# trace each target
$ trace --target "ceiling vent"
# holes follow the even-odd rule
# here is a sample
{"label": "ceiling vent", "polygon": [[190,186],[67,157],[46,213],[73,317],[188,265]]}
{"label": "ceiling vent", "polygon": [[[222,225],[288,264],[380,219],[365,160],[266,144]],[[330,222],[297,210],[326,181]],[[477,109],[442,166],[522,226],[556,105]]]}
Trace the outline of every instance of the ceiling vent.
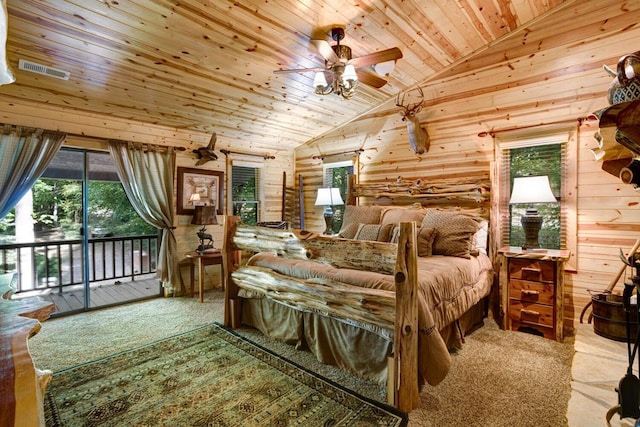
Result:
{"label": "ceiling vent", "polygon": [[43,65],[20,59],[19,62],[19,69],[60,79],[68,80],[70,76],[69,72],[50,67]]}

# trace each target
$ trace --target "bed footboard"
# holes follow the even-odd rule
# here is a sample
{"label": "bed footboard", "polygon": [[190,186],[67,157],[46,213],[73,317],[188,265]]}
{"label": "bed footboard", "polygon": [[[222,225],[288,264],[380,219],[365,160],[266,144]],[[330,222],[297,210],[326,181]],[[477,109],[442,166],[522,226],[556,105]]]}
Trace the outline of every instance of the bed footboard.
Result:
{"label": "bed footboard", "polygon": [[[245,289],[298,309],[318,311],[331,317],[368,323],[394,331],[394,356],[389,360],[387,388],[388,401],[400,409],[408,412],[418,406],[419,394],[417,375],[418,369],[418,316],[416,226],[415,222],[401,223],[398,244],[338,239],[298,230],[283,230],[245,225],[239,222],[239,218],[230,216],[226,221],[223,254],[227,275],[225,279],[225,326],[235,328],[239,326],[240,310],[238,295],[240,289]],[[396,289],[392,291],[364,288],[331,280],[313,279],[305,280],[287,276],[266,268],[242,264],[242,254],[244,252],[269,252],[284,258],[309,260],[339,268],[380,272],[393,275]]]}

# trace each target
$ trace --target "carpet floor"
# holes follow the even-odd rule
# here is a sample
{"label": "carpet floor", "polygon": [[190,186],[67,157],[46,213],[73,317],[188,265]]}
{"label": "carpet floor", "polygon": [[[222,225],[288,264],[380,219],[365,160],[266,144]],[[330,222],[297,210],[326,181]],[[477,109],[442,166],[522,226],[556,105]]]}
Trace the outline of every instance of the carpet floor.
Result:
{"label": "carpet floor", "polygon": [[[434,387],[426,386],[421,392],[420,406],[409,414],[409,426],[432,427],[461,426],[496,427],[517,425],[523,427],[554,427],[567,426],[566,412],[571,391],[571,364],[574,351],[572,337],[568,338],[562,344],[533,335],[500,330],[493,320],[485,319],[485,325],[468,336],[462,350],[454,353],[450,373],[440,385]],[[37,367],[57,371],[176,334],[213,322],[222,322],[223,308],[221,290],[206,292],[204,304],[199,304],[197,298],[164,298],[49,320],[43,326],[42,330],[30,340],[30,348]],[[319,363],[310,353],[297,350],[292,346],[272,341],[251,328],[239,328],[238,333],[290,360],[333,381],[372,399],[385,401],[385,390],[378,385],[354,376],[334,367]]]}

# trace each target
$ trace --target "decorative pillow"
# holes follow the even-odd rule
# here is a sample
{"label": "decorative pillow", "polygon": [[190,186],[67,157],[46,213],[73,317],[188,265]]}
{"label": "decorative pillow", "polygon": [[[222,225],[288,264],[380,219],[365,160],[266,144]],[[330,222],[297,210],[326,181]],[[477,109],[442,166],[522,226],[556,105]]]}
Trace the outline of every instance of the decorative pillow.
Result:
{"label": "decorative pillow", "polygon": [[363,240],[385,242],[389,241],[391,231],[393,227],[393,224],[388,224],[384,225],[378,224],[360,224],[354,238],[356,240]]}
{"label": "decorative pillow", "polygon": [[344,213],[342,226],[339,235],[344,238],[353,239],[358,229],[358,224],[379,224],[382,208],[381,206],[366,206],[346,205]]}
{"label": "decorative pillow", "polygon": [[417,246],[418,256],[423,257],[429,257],[433,255],[433,244],[436,237],[437,232],[435,228],[420,228],[417,238]]}
{"label": "decorative pillow", "polygon": [[423,220],[426,210],[422,208],[420,204],[407,208],[387,208],[382,213],[380,223],[383,224],[389,224],[387,223],[397,224],[401,222],[408,222],[415,221],[419,225]]}
{"label": "decorative pillow", "polygon": [[436,237],[433,244],[433,254],[462,257],[467,259],[471,257],[473,236],[478,229],[479,219],[463,213],[459,211],[451,210],[429,209],[428,208],[420,228],[436,228]]}
{"label": "decorative pillow", "polygon": [[480,252],[487,254],[488,238],[488,221],[484,219],[480,221],[478,231],[474,234],[472,242],[473,242],[472,246],[476,248]]}

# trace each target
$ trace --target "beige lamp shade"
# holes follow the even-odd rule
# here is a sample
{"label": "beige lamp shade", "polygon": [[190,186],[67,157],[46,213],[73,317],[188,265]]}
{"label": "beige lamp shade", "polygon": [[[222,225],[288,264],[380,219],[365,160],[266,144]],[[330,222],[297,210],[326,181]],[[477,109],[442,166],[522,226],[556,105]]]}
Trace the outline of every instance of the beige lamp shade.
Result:
{"label": "beige lamp shade", "polygon": [[511,195],[510,204],[522,204],[545,203],[554,203],[557,201],[551,190],[548,176],[532,176],[530,177],[518,177],[514,179],[514,183],[513,190]]}
{"label": "beige lamp shade", "polygon": [[316,206],[329,206],[342,205],[345,203],[341,197],[339,188],[319,188],[318,190],[317,197],[315,203]]}

